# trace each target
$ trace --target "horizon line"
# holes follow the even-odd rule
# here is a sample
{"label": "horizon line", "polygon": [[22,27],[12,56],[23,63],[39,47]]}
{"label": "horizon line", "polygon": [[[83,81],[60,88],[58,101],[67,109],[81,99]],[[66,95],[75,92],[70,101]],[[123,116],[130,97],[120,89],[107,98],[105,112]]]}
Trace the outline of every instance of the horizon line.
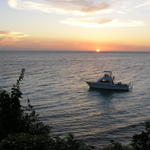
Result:
{"label": "horizon line", "polygon": [[116,51],[115,50],[109,51],[103,51],[97,52],[94,50],[0,50],[0,52],[79,52],[88,53],[86,52],[91,53],[150,53],[150,51],[128,51],[130,50],[126,51],[128,50]]}

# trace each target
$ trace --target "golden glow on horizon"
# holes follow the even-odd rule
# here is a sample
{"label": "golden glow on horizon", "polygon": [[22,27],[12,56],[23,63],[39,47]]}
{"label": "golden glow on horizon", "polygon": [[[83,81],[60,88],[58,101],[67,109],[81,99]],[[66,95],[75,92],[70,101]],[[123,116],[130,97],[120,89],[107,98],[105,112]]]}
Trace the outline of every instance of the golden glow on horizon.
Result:
{"label": "golden glow on horizon", "polygon": [[96,51],[98,54],[101,50],[100,49],[96,49]]}

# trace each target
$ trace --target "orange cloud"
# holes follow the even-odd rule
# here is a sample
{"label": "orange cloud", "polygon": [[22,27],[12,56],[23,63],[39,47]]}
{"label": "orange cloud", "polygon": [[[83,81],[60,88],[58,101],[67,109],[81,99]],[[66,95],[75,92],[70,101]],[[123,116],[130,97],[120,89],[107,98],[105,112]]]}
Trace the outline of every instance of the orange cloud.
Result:
{"label": "orange cloud", "polygon": [[29,35],[19,32],[15,32],[5,31],[0,31],[0,46],[3,46],[12,44],[22,40],[29,36]]}
{"label": "orange cloud", "polygon": [[135,1],[128,0],[124,1],[110,0],[7,0],[10,7],[18,9],[28,9],[39,10],[45,12],[50,12],[48,13],[55,12],[72,12],[89,13],[93,13],[100,12],[104,10],[107,10],[112,9],[116,12],[125,12],[133,10],[135,8],[150,6],[150,0],[141,0]]}
{"label": "orange cloud", "polygon": [[38,2],[34,0],[27,0],[29,1],[23,0],[8,0],[8,3],[10,7],[20,9],[30,9],[39,10],[45,12],[53,12],[51,11],[63,12],[61,11],[68,12],[66,11],[85,13],[92,13],[107,9],[109,9],[110,8],[112,4],[107,1],[102,0],[100,1],[94,0],[90,1],[84,0],[58,0],[60,1],[54,0],[48,0],[45,2],[44,0],[40,2]]}

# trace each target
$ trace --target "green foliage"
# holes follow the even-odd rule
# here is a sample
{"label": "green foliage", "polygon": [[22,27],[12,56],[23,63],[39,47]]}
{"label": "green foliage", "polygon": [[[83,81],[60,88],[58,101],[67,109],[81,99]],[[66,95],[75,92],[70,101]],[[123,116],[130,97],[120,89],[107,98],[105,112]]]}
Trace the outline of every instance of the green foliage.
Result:
{"label": "green foliage", "polygon": [[145,126],[145,131],[142,132],[142,133],[134,135],[132,141],[132,143],[131,144],[134,150],[150,150],[150,122],[147,122]]}
{"label": "green foliage", "polygon": [[21,127],[21,123],[22,125],[21,119],[23,112],[21,108],[20,101],[21,96],[22,94],[20,90],[20,83],[23,78],[25,69],[22,69],[21,73],[18,79],[16,84],[12,88],[10,93],[4,90],[0,91],[0,140],[5,137],[10,133],[14,133],[19,132],[19,131]]}
{"label": "green foliage", "polygon": [[56,137],[50,136],[48,138],[42,135],[33,135],[26,133],[18,133],[20,134],[10,135],[6,138],[1,141],[0,146],[0,150],[91,150],[93,149],[85,144],[85,143],[78,140],[75,140],[73,136],[71,135],[69,135],[65,138],[61,138],[57,136]]}
{"label": "green foliage", "polygon": [[34,135],[38,135],[49,136],[50,132],[50,127],[44,124],[39,120],[38,116],[33,108],[30,104],[30,102],[28,99],[28,106],[26,107],[24,107],[23,112],[24,112],[21,119],[22,125],[23,126],[22,129],[21,133],[22,132],[28,133]]}
{"label": "green foliage", "polygon": [[132,150],[132,148],[128,145],[122,145],[121,143],[112,141],[110,144],[101,149],[102,150]]}
{"label": "green foliage", "polygon": [[36,135],[32,135],[27,133],[18,133],[20,134],[13,135],[9,135],[7,138],[3,139],[1,143],[0,144],[0,149],[3,150],[48,150],[49,146],[49,142],[47,137],[43,136]]}
{"label": "green foliage", "polygon": [[20,82],[23,80],[25,69],[23,69],[22,68],[21,73],[15,85],[13,85],[13,88],[12,88],[10,93],[4,90],[3,89],[0,93],[0,141],[4,138],[8,136],[10,134],[14,134],[22,132],[28,133],[32,135],[39,135],[41,134],[45,136],[48,136],[50,132],[49,127],[45,125],[40,121],[39,122],[38,116],[35,112],[33,108],[30,104],[30,102],[28,99],[28,104],[25,108],[20,105],[20,101],[22,97],[22,93],[20,90]]}
{"label": "green foliage", "polygon": [[[63,139],[62,138],[63,142],[61,143],[64,143],[64,148],[60,150],[91,150],[95,148],[91,146],[89,146],[86,144],[84,144],[86,143],[80,140],[75,139],[73,135],[71,134],[70,134],[67,136]],[[57,140],[56,142],[58,145],[59,147],[58,141],[59,141],[61,140]]]}

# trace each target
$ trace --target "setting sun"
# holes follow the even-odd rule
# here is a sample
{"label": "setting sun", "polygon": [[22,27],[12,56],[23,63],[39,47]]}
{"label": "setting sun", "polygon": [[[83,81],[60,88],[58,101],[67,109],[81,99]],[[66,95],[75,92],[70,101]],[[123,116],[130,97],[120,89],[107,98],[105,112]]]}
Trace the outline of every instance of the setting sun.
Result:
{"label": "setting sun", "polygon": [[100,49],[96,49],[96,52],[100,52]]}

